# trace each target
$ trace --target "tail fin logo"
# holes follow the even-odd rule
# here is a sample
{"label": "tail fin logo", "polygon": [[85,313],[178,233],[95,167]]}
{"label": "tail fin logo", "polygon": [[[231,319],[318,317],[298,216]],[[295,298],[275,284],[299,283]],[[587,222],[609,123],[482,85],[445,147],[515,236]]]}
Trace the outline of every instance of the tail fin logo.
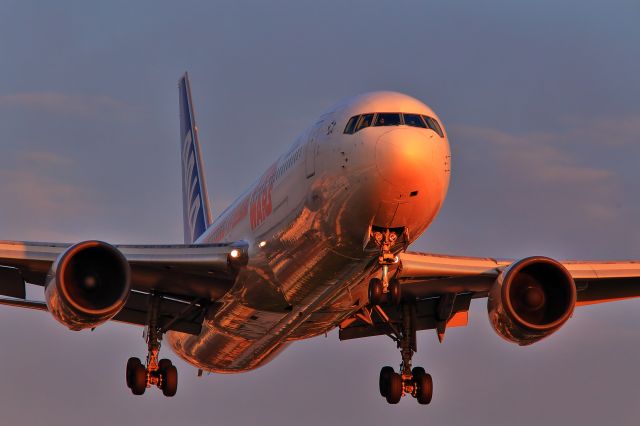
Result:
{"label": "tail fin logo", "polygon": [[187,221],[188,231],[192,241],[194,241],[201,235],[205,228],[204,215],[202,209],[202,200],[200,192],[200,185],[193,142],[192,133],[190,129],[185,136],[184,140],[182,153],[183,169],[183,181],[185,184],[185,190],[187,213],[188,220]]}

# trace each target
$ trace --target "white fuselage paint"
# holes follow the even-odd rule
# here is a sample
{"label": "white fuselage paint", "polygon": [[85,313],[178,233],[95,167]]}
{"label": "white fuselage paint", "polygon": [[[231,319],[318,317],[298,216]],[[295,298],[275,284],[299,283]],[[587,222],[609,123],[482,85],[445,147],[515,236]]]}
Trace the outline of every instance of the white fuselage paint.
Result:
{"label": "white fuselage paint", "polygon": [[342,133],[351,116],[368,113],[398,112],[428,115],[441,122],[430,108],[416,99],[395,92],[375,92],[349,99],[333,107],[299,137],[291,147],[212,224],[196,243],[245,240],[250,243],[249,264],[240,273],[234,286],[206,315],[200,336],[170,332],[168,338],[173,350],[191,364],[208,371],[237,372],[256,368],[271,359],[291,341],[326,333],[367,303],[367,284],[370,276],[380,272],[376,261],[379,252],[368,238],[372,226],[386,228],[406,228],[408,242],[414,241],[432,222],[444,201],[448,187],[450,170],[450,151],[447,136],[441,137],[432,130],[407,126],[369,127],[352,134]]}

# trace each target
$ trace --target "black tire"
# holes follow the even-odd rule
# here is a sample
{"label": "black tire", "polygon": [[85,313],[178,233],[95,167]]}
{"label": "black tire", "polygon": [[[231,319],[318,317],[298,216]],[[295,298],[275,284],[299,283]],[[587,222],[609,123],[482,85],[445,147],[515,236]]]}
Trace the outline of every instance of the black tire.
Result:
{"label": "black tire", "polygon": [[172,364],[171,360],[167,359],[161,359],[158,363],[158,368],[160,372],[164,371],[167,368],[172,365]]}
{"label": "black tire", "polygon": [[169,365],[162,373],[162,391],[165,396],[170,397],[174,396],[177,391],[178,379],[177,370],[174,365]]}
{"label": "black tire", "polygon": [[417,367],[412,370],[413,376],[413,380],[417,387],[416,398],[419,404],[426,405],[430,403],[432,399],[433,389],[433,383],[431,375],[426,373],[423,368]]}
{"label": "black tire", "polygon": [[390,303],[396,306],[400,304],[402,298],[400,282],[396,279],[392,279],[389,283],[388,290],[388,294]]}
{"label": "black tire", "polygon": [[145,367],[141,364],[137,364],[132,367],[131,384],[130,388],[134,395],[141,395],[145,393],[147,382],[147,372]]}
{"label": "black tire", "polygon": [[377,278],[372,278],[369,282],[368,296],[370,305],[379,305],[383,303],[384,296],[383,289],[382,281]]}
{"label": "black tire", "polygon": [[388,393],[389,385],[389,377],[394,373],[394,369],[390,366],[386,366],[381,369],[379,379],[379,388],[381,396],[385,397]]}
{"label": "black tire", "polygon": [[135,357],[132,357],[128,359],[126,367],[126,383],[128,388],[131,388],[132,378],[134,365],[141,365],[141,362],[139,358]]}
{"label": "black tire", "polygon": [[389,378],[388,392],[386,396],[386,399],[389,404],[397,404],[400,400],[402,396],[403,389],[403,385],[402,378],[400,374],[394,372]]}
{"label": "black tire", "polygon": [[424,368],[422,367],[414,367],[412,370],[412,375],[414,380],[418,378],[419,377],[426,375],[426,372]]}

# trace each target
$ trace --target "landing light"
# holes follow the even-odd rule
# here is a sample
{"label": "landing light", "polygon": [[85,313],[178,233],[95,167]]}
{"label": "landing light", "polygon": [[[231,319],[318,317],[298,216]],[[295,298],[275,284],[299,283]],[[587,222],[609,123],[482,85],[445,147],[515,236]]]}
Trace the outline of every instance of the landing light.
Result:
{"label": "landing light", "polygon": [[262,241],[257,245],[261,248],[265,247],[267,243],[266,241]]}
{"label": "landing light", "polygon": [[230,256],[233,258],[238,258],[240,255],[240,251],[238,249],[234,249],[230,252]]}

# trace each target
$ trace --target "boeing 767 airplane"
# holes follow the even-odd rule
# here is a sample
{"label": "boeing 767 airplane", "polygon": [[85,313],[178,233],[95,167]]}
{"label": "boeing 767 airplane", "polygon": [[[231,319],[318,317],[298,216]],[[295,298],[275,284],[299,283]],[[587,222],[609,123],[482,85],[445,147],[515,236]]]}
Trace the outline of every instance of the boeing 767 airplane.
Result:
{"label": "boeing 767 airplane", "polygon": [[[146,361],[130,357],[126,367],[126,384],[138,396],[155,385],[167,396],[176,395],[178,371],[169,359],[159,359],[160,343],[164,340],[176,354],[201,371],[236,373],[261,367],[295,340],[310,338],[338,328],[341,341],[387,334],[398,346],[401,358],[398,371],[388,365],[380,370],[379,392],[392,405],[408,394],[424,405],[432,401],[433,381],[423,368],[411,365],[418,331],[434,329],[441,342],[448,327],[465,326],[471,299],[487,298],[488,319],[496,332],[506,340],[521,345],[530,345],[554,333],[571,317],[576,306],[640,297],[640,261],[560,261],[542,256],[503,260],[411,252],[408,247],[431,225],[446,197],[452,165],[448,138],[441,120],[427,105],[409,96],[393,92],[374,92],[346,99],[324,113],[216,219],[212,220],[188,77],[186,73],[179,81],[180,128],[184,245],[113,245],[100,241],[85,241],[74,244],[0,241],[0,304],[47,311],[70,330],[92,329],[111,320],[144,326],[148,353]],[[26,300],[25,282],[44,287],[44,301]]]}

